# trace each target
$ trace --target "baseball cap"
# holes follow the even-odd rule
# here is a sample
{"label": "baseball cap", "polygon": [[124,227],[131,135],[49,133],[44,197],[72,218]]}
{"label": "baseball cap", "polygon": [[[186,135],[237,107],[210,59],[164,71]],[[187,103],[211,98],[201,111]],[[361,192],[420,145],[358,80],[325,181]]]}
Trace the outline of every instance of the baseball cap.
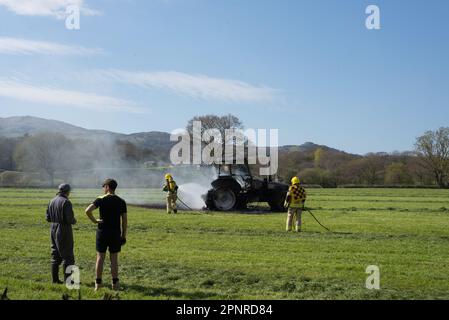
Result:
{"label": "baseball cap", "polygon": [[110,189],[115,190],[117,188],[118,184],[116,181],[117,180],[111,179],[107,179],[103,182],[102,187],[104,187],[106,185],[110,187]]}
{"label": "baseball cap", "polygon": [[58,189],[60,193],[66,193],[71,191],[71,186],[68,184],[64,183],[59,185]]}

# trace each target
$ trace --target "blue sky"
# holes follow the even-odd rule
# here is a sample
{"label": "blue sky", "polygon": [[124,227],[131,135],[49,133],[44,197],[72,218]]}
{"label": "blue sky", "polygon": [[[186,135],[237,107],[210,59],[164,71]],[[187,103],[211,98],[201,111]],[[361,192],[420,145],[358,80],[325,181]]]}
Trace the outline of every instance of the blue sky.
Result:
{"label": "blue sky", "polygon": [[[169,131],[184,127],[188,119],[196,115],[230,113],[239,117],[247,128],[278,128],[280,145],[299,144],[309,141],[360,154],[373,151],[411,150],[417,136],[428,130],[448,125],[449,113],[449,2],[445,0],[415,1],[374,1],[229,0],[0,0],[0,117],[28,115],[65,121],[82,127],[128,133],[147,131]],[[75,1],[81,8],[81,30],[67,30],[61,17],[66,5]],[[380,7],[381,30],[368,30],[365,26],[365,8],[372,3]]]}

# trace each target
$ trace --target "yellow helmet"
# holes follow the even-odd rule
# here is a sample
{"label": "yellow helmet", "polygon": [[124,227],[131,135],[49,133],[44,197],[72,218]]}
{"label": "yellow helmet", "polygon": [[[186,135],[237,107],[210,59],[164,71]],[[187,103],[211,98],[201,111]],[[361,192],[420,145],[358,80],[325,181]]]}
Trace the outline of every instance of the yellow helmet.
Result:
{"label": "yellow helmet", "polygon": [[172,178],[171,174],[167,173],[166,175],[165,173],[165,179],[168,180],[172,180]]}
{"label": "yellow helmet", "polygon": [[299,178],[295,176],[295,178],[294,176],[291,180],[292,185],[299,184],[300,184],[300,182]]}

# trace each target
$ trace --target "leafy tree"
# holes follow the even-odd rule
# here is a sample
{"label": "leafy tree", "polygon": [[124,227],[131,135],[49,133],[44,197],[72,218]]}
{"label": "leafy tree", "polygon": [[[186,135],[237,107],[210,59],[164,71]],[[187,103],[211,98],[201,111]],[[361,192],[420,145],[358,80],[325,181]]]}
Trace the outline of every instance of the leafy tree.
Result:
{"label": "leafy tree", "polygon": [[448,179],[449,175],[449,127],[443,127],[435,131],[428,131],[423,135],[417,138],[415,145],[416,150],[423,161],[428,170],[432,172],[437,183],[442,188],[449,188],[449,183]]}
{"label": "leafy tree", "polygon": [[319,185],[326,188],[330,188],[337,187],[336,181],[333,173],[328,170],[317,168],[308,168],[301,171],[299,176],[302,181],[302,183],[307,184],[314,184]]}
{"label": "leafy tree", "polygon": [[317,148],[314,153],[314,164],[316,168],[318,168],[322,167],[323,162],[323,158],[324,158],[326,151],[321,148]]}
{"label": "leafy tree", "polygon": [[408,185],[413,184],[413,178],[409,172],[406,164],[402,162],[394,162],[387,166],[385,176],[385,181],[387,184],[402,185]]}

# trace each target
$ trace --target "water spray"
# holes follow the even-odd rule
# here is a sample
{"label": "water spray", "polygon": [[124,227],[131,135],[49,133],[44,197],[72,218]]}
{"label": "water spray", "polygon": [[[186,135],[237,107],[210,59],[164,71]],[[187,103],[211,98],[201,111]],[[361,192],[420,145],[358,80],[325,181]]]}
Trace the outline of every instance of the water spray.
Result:
{"label": "water spray", "polygon": [[181,198],[180,199],[179,195],[177,200],[189,210],[192,211],[196,211],[194,210],[188,206],[185,202],[183,202]]}

